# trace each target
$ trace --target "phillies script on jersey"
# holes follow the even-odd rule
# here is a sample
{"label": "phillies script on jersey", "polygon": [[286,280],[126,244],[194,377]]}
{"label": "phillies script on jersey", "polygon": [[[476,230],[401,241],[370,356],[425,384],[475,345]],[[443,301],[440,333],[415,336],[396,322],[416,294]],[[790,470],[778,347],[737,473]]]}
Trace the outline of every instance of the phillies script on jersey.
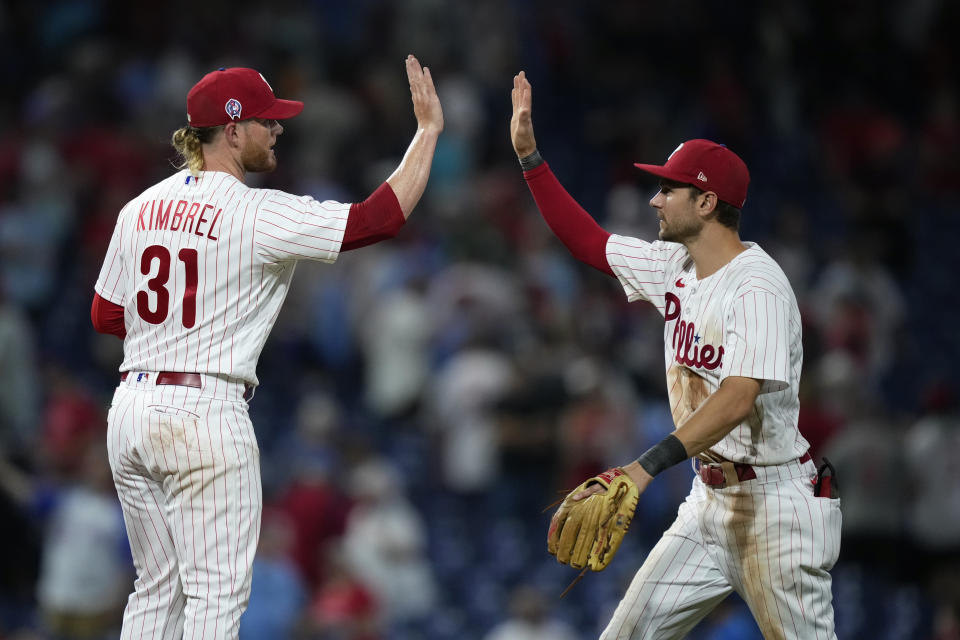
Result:
{"label": "phillies script on jersey", "polygon": [[[709,344],[700,345],[701,336],[697,333],[695,323],[681,320],[675,324],[671,345],[675,353],[674,359],[678,364],[711,370],[721,367],[724,350],[724,346],[715,347]],[[679,297],[668,291],[665,295],[665,321],[669,322],[680,318],[682,307]],[[683,286],[678,279],[678,286]]]}
{"label": "phillies script on jersey", "polygon": [[161,199],[148,201],[141,204],[138,217],[137,231],[154,231],[161,230],[178,231],[199,236],[204,236],[208,239],[215,241],[219,239],[219,223],[223,210],[210,203],[190,202],[182,199],[175,202],[171,199],[165,202]]}

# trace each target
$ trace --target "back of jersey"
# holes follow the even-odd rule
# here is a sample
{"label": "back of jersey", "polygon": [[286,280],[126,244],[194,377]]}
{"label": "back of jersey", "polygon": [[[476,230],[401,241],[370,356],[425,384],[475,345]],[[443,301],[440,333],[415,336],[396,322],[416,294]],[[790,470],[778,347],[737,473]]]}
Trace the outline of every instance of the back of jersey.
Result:
{"label": "back of jersey", "polygon": [[285,297],[297,259],[312,259],[333,262],[339,253],[350,205],[295,196],[280,191],[249,188],[229,173],[203,171],[198,179],[184,170],[151,187],[128,204],[120,214],[96,288],[98,295],[125,308],[126,336],[121,371],[179,371],[225,375],[256,384],[255,365]]}

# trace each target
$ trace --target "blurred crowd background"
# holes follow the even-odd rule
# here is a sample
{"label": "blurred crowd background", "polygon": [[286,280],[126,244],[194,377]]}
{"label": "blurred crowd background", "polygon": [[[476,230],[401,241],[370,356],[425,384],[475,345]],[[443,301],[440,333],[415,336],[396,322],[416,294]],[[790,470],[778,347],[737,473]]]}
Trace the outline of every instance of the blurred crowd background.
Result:
{"label": "blurred crowd background", "polygon": [[[960,638],[960,425],[956,385],[960,155],[956,39],[960,5],[942,0],[587,2],[547,0],[333,0],[206,3],[40,0],[0,5],[0,64],[4,88],[0,117],[0,638],[113,639],[134,574],[105,453],[105,416],[118,376],[121,341],[94,333],[89,318],[93,287],[118,211],[126,201],[173,170],[169,134],[185,122],[185,93],[203,74],[219,66],[253,66],[264,73],[280,97],[306,101],[277,144],[279,170],[247,182],[349,203],[364,199],[396,166],[415,128],[402,60],[411,52],[432,70],[447,118],[426,196],[396,239],[342,255],[336,265],[303,264],[258,367],[261,384],[250,407],[262,451],[265,515],[250,608],[243,618],[241,639],[595,638],[648,550],[671,521],[693,477],[687,464],[663,473],[642,498],[633,528],[613,565],[557,597],[576,574],[545,554],[546,505],[590,475],[632,459],[673,429],[665,395],[661,318],[649,304],[627,304],[617,282],[574,261],[546,228],[527,190],[508,139],[511,77],[524,68],[534,86],[534,120],[539,147],[565,186],[608,230],[653,239],[657,226],[647,203],[657,187],[631,167],[634,161],[662,162],[681,140],[704,136],[725,143],[745,159],[753,175],[741,235],[770,251],[790,277],[803,313],[805,353],[800,426],[818,459],[825,454],[837,467],[843,499],[844,538],[833,584],[839,638]],[[744,606],[735,596],[700,624],[694,637],[706,640],[760,637]]]}

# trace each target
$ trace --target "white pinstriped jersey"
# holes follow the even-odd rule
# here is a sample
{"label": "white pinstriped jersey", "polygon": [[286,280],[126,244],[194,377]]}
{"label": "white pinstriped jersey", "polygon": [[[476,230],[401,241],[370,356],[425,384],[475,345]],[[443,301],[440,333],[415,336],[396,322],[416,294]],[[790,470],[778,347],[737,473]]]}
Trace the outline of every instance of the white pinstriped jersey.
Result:
{"label": "white pinstriped jersey", "polygon": [[225,172],[204,172],[196,179],[184,170],[154,185],[126,205],[120,213],[95,289],[102,298],[124,307],[126,334],[121,371],[177,371],[225,375],[257,385],[255,369],[259,355],[285,298],[298,259],[334,262],[339,253],[351,205],[331,201],[319,202],[308,196],[296,196],[277,190],[251,188]]}
{"label": "white pinstriped jersey", "polygon": [[798,392],[802,363],[801,322],[798,306],[788,279],[775,261],[754,242],[717,272],[698,280],[692,258],[682,244],[657,241],[650,243],[631,237],[611,235],[606,245],[607,262],[620,281],[630,301],[649,300],[665,318],[664,335],[668,393],[675,425],[681,425],[728,376],[751,377],[762,381],[761,392],[749,417],[709,450],[731,461],[762,465],[779,464],[801,456],[810,446],[797,429],[799,406]]}

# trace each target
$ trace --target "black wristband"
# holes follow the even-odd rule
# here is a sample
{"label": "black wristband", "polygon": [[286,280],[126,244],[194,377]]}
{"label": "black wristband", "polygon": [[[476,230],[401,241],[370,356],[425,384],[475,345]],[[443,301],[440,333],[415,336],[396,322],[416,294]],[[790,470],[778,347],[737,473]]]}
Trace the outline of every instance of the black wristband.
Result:
{"label": "black wristband", "polygon": [[676,464],[685,460],[689,457],[683,444],[675,435],[671,434],[649,449],[637,459],[638,464],[651,476],[655,476],[662,471]]}
{"label": "black wristband", "polygon": [[544,160],[536,148],[531,154],[519,159],[520,164],[523,171],[528,171],[535,168],[544,162]]}

